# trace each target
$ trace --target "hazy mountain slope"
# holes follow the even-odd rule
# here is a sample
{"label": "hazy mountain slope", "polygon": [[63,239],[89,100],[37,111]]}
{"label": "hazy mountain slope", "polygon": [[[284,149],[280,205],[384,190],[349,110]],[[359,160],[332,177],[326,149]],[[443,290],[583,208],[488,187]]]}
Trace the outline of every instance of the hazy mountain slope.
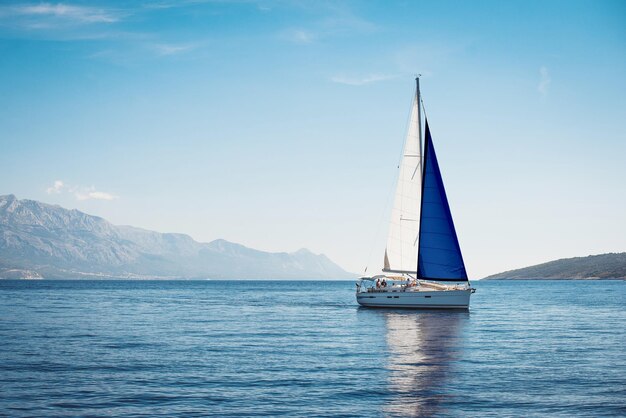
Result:
{"label": "hazy mountain slope", "polygon": [[21,275],[25,277],[67,278],[96,277],[151,278],[220,278],[261,279],[348,278],[353,276],[336,265],[324,255],[316,255],[305,249],[292,253],[271,253],[256,250],[223,240],[217,240],[210,243],[198,243],[185,234],[160,233],[127,226],[116,226],[99,217],[31,200],[18,200],[12,195],[0,196],[0,277],[16,277]]}
{"label": "hazy mountain slope", "polygon": [[595,255],[584,257],[579,257],[557,260],[529,267],[504,272],[486,277],[485,279],[626,279],[626,253],[609,253],[607,254]]}

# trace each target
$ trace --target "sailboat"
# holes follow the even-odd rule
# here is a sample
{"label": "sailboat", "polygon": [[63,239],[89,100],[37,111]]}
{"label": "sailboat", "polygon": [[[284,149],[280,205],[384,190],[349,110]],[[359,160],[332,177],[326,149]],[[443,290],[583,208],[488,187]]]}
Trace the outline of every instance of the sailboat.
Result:
{"label": "sailboat", "polygon": [[356,285],[356,299],[361,306],[371,307],[419,308],[440,309],[469,309],[470,295],[476,291],[471,288],[460,248],[427,119],[425,123],[423,147],[422,142],[422,105],[418,77],[416,81],[416,91],[412,105],[409,127],[404,146],[398,179],[381,274],[360,278]]}

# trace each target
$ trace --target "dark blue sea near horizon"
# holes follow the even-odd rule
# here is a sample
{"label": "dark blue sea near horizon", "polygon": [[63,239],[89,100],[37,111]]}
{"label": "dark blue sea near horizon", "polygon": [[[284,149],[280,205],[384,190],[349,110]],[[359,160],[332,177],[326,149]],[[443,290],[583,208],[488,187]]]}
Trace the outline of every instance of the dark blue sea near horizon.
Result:
{"label": "dark blue sea near horizon", "polygon": [[355,301],[353,282],[239,281],[0,281],[0,416],[282,416],[436,416],[469,417],[502,416],[530,417],[535,416],[626,416],[626,281],[476,281],[470,311],[429,311],[359,309]]}

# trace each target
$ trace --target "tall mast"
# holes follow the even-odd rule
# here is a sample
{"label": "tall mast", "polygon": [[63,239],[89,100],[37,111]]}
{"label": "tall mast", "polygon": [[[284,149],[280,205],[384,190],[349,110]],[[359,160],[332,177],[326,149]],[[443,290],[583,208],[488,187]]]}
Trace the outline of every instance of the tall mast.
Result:
{"label": "tall mast", "polygon": [[421,98],[419,80],[419,74],[416,79],[416,95],[417,105],[418,131],[419,153],[421,160],[421,168],[423,168],[423,157],[422,140],[421,117]]}
{"label": "tall mast", "polygon": [[[421,100],[419,80],[419,74],[416,78],[416,89],[417,111],[418,124],[417,128],[419,148],[419,156],[420,160],[419,164],[420,174],[421,189],[420,198],[420,221],[419,219],[420,230],[421,232],[421,212],[422,208],[423,200],[424,163],[425,159],[423,154],[422,143],[421,116]],[[418,246],[416,269],[416,278],[419,278],[419,248]],[[417,239],[416,237],[416,243],[419,238],[419,234]]]}

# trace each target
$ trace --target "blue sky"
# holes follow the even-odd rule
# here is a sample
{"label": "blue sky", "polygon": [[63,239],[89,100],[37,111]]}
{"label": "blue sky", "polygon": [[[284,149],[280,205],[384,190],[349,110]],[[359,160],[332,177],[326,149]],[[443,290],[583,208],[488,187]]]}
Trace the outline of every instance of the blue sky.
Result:
{"label": "blue sky", "polygon": [[188,234],[200,242],[223,238],[267,251],[293,251],[303,247],[328,255],[348,270],[359,272],[382,261],[381,249],[416,73],[422,74],[423,96],[468,272],[474,278],[551,259],[613,251],[626,251],[626,3],[622,1],[341,2],[263,1],[10,2],[0,3],[0,193],[52,203],[102,216],[114,223]]}

